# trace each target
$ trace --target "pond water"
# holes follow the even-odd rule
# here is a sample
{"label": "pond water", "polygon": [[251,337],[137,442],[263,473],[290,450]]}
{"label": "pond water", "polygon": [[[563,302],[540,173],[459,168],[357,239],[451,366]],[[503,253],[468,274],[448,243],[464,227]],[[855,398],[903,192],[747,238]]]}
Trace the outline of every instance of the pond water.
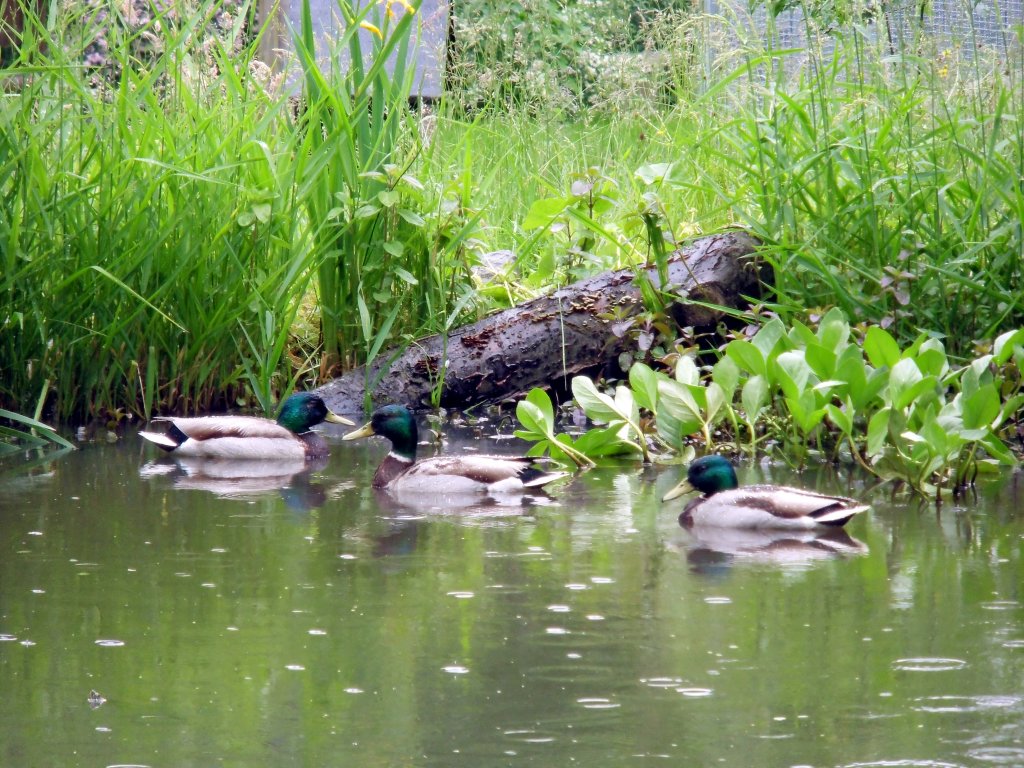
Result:
{"label": "pond water", "polygon": [[[331,427],[331,459],[300,472],[282,463],[267,478],[233,467],[180,466],[131,435],[116,444],[95,444],[48,461],[25,453],[0,463],[0,765],[7,766],[625,766],[1024,766],[1024,480],[1009,474],[980,485],[975,496],[940,511],[874,486],[868,477],[746,467],[742,480],[783,482],[863,497],[875,506],[848,526],[849,539],[835,542],[774,541],[754,536],[697,538],[677,525],[680,500],[663,506],[658,498],[679,479],[679,467],[598,469],[557,487],[543,504],[401,507],[372,492],[369,479],[388,446],[379,439],[344,444]],[[484,440],[449,443],[444,450],[515,451],[523,446]]]}

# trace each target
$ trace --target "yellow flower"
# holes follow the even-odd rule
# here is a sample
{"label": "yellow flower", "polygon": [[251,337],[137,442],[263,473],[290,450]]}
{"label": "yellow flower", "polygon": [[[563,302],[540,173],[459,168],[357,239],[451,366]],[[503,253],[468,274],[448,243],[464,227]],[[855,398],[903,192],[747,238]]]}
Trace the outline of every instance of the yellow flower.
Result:
{"label": "yellow flower", "polygon": [[394,18],[395,14],[391,6],[396,3],[402,5],[407,13],[415,13],[415,7],[410,4],[407,0],[386,0],[385,6],[386,13],[389,18]]}
{"label": "yellow flower", "polygon": [[378,27],[366,21],[363,21],[358,25],[362,28],[376,35],[379,39],[383,39],[382,33]]}

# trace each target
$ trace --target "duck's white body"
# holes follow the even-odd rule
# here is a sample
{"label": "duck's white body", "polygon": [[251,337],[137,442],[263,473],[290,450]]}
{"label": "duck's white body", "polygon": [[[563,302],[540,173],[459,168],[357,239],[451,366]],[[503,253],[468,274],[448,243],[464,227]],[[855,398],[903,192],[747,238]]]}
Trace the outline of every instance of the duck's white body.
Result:
{"label": "duck's white body", "polygon": [[481,455],[441,456],[412,460],[391,451],[378,468],[373,481],[374,487],[386,489],[407,499],[419,495],[427,496],[481,494],[510,494],[521,493],[530,488],[537,488],[565,476],[564,472],[541,473],[531,468],[533,458]]}
{"label": "duck's white body", "polygon": [[797,530],[810,531],[843,526],[855,515],[867,510],[870,506],[846,497],[831,496],[784,486],[756,485],[721,491],[690,501],[680,516],[680,523],[687,526],[710,526],[755,529]]}
{"label": "duck's white body", "polygon": [[[171,434],[140,431],[140,436],[177,455],[192,457],[245,460],[268,459],[300,459],[321,453],[322,438],[311,432],[298,435],[268,419],[242,416],[212,416],[190,418],[160,417],[153,420],[172,424]],[[172,430],[177,430],[181,435],[174,435]]]}

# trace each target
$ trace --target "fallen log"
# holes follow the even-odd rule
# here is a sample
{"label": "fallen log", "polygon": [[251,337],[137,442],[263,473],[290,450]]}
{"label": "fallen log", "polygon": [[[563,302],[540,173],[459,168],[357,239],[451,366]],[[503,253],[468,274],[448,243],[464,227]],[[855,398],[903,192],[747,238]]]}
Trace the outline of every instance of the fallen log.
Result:
{"label": "fallen log", "polygon": [[[371,397],[374,406],[391,402],[407,404],[410,408],[427,408],[435,401],[442,406],[463,409],[479,404],[504,402],[521,396],[535,386],[565,393],[573,375],[592,374],[613,365],[618,376],[618,356],[636,343],[613,332],[612,325],[644,309],[634,269],[606,272],[560,289],[551,294],[497,313],[450,333],[423,338],[399,353],[383,354],[369,367],[352,370],[316,390],[334,412],[353,414],[364,410],[365,381],[376,381]],[[734,308],[744,307],[745,297],[759,297],[763,280],[770,283],[749,258],[759,243],[751,236],[739,231],[702,238],[676,252],[668,264],[668,290],[679,297],[670,310],[679,327],[709,328],[721,321],[722,312],[689,303],[687,299]],[[656,268],[645,271],[653,286],[660,287]]]}

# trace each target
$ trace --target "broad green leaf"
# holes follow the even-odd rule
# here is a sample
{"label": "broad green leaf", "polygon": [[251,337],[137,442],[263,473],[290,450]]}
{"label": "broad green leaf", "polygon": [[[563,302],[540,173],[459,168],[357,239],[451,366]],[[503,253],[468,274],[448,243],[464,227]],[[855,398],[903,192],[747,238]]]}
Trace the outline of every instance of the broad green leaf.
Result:
{"label": "broad green leaf", "polygon": [[921,372],[927,375],[931,375],[941,378],[948,372],[949,366],[945,350],[941,341],[930,337],[921,344],[914,358]]}
{"label": "broad green leaf", "polygon": [[834,350],[814,340],[807,345],[804,351],[805,358],[809,366],[820,379],[831,379],[835,376],[837,359]]}
{"label": "broad green leaf", "polygon": [[635,363],[629,370],[629,380],[638,406],[653,413],[657,411],[658,389],[658,374],[644,363]]}
{"label": "broad green leaf", "polygon": [[572,392],[577,402],[591,420],[600,423],[606,423],[621,417],[613,399],[600,392],[592,380],[584,376],[578,376],[573,378],[571,385]]}
{"label": "broad green leaf", "polygon": [[640,453],[639,445],[623,437],[621,426],[590,429],[573,443],[575,448],[591,458],[618,455],[629,453]]}
{"label": "broad green leaf", "polygon": [[814,392],[810,390],[804,390],[796,397],[786,397],[785,401],[788,407],[793,421],[805,437],[820,423],[825,413],[825,409],[817,407],[817,402]]}
{"label": "broad green leaf", "polygon": [[400,200],[400,194],[393,190],[383,190],[377,193],[377,199],[384,208],[391,208],[397,205]]}
{"label": "broad green leaf", "polygon": [[767,372],[766,368],[765,357],[759,348],[752,343],[741,339],[730,341],[726,348],[726,355],[733,360],[743,370],[755,376],[765,376]]}
{"label": "broad green leaf", "polygon": [[651,184],[660,183],[668,177],[673,167],[673,163],[655,163],[644,165],[637,169],[634,174],[638,178],[646,184]]}
{"label": "broad green leaf", "polygon": [[740,374],[740,370],[737,364],[729,356],[723,356],[714,366],[712,372],[712,380],[721,387],[726,400],[731,402],[739,382]]}
{"label": "broad green leaf", "polygon": [[891,409],[887,407],[880,410],[873,415],[869,421],[867,433],[867,455],[871,458],[882,453],[886,446],[889,430]]}
{"label": "broad green leaf", "polygon": [[544,420],[544,415],[536,405],[525,400],[517,402],[516,415],[519,422],[524,428],[526,432],[517,432],[517,436],[526,440],[536,440],[545,437],[548,433]]}
{"label": "broad green leaf", "polygon": [[742,387],[741,400],[747,421],[752,424],[757,421],[763,408],[767,402],[769,387],[767,380],[762,376],[752,376]]}
{"label": "broad green leaf", "polygon": [[1024,347],[1024,329],[1019,329],[1001,334],[994,342],[993,347],[994,362],[998,366],[1004,365],[1014,353],[1014,348],[1019,348]]}
{"label": "broad green leaf", "polygon": [[774,317],[759,330],[752,339],[752,343],[761,352],[762,358],[766,360],[771,357],[779,341],[785,334],[785,327],[782,322],[778,317]]}
{"label": "broad green leaf", "polygon": [[817,343],[817,337],[812,330],[798,320],[793,320],[791,326],[788,337],[794,348],[801,349],[812,343]]}
{"label": "broad green leaf", "polygon": [[727,399],[721,386],[716,382],[711,382],[705,389],[706,404],[705,409],[705,420],[708,425],[712,426],[721,418],[725,415],[725,409],[727,407]]}
{"label": "broad green leaf", "polygon": [[806,389],[811,376],[811,370],[805,358],[802,350],[790,350],[779,355],[774,362],[773,372],[786,397],[796,399]]}
{"label": "broad green leaf", "polygon": [[850,331],[850,327],[844,313],[838,308],[834,307],[828,311],[819,324],[817,335],[821,345],[835,353],[839,352],[848,345]]}
{"label": "broad green leaf", "polygon": [[543,417],[543,421],[546,431],[553,432],[554,428],[554,411],[552,402],[547,392],[539,387],[535,387],[526,395],[526,400],[538,408]]}
{"label": "broad green leaf", "polygon": [[893,368],[900,359],[900,350],[895,340],[887,331],[877,326],[870,326],[866,333],[864,343],[864,351],[873,366],[877,368],[886,367]]}
{"label": "broad green leaf", "polygon": [[700,385],[700,372],[691,355],[685,355],[680,357],[676,365],[675,380],[683,384],[696,385]]}
{"label": "broad green leaf", "polygon": [[841,409],[832,403],[825,404],[825,411],[828,418],[842,433],[848,436],[852,436],[853,428],[853,422],[850,414],[851,406],[847,401],[846,409]]}
{"label": "broad green leaf", "polygon": [[889,402],[896,408],[904,408],[912,401],[912,388],[924,378],[916,363],[913,359],[904,359],[897,362],[892,368],[889,378]]}
{"label": "broad green leaf", "polygon": [[1001,410],[1001,404],[998,390],[992,384],[987,384],[974,391],[971,395],[963,397],[961,402],[963,423],[966,429],[990,427],[1000,414]]}
{"label": "broad green leaf", "polygon": [[666,413],[678,423],[680,433],[685,436],[700,430],[704,423],[701,411],[688,388],[670,379],[659,382],[659,423],[662,413]]}
{"label": "broad green leaf", "polygon": [[639,409],[632,392],[628,387],[620,385],[616,387],[614,399],[613,401],[617,412],[621,418],[634,424],[639,423]]}
{"label": "broad green leaf", "polygon": [[423,228],[426,226],[426,222],[418,212],[405,208],[399,208],[397,211],[398,215],[407,223],[418,228]]}
{"label": "broad green leaf", "polygon": [[548,226],[572,203],[572,199],[551,197],[535,200],[531,206],[522,224],[523,228],[527,230]]}

